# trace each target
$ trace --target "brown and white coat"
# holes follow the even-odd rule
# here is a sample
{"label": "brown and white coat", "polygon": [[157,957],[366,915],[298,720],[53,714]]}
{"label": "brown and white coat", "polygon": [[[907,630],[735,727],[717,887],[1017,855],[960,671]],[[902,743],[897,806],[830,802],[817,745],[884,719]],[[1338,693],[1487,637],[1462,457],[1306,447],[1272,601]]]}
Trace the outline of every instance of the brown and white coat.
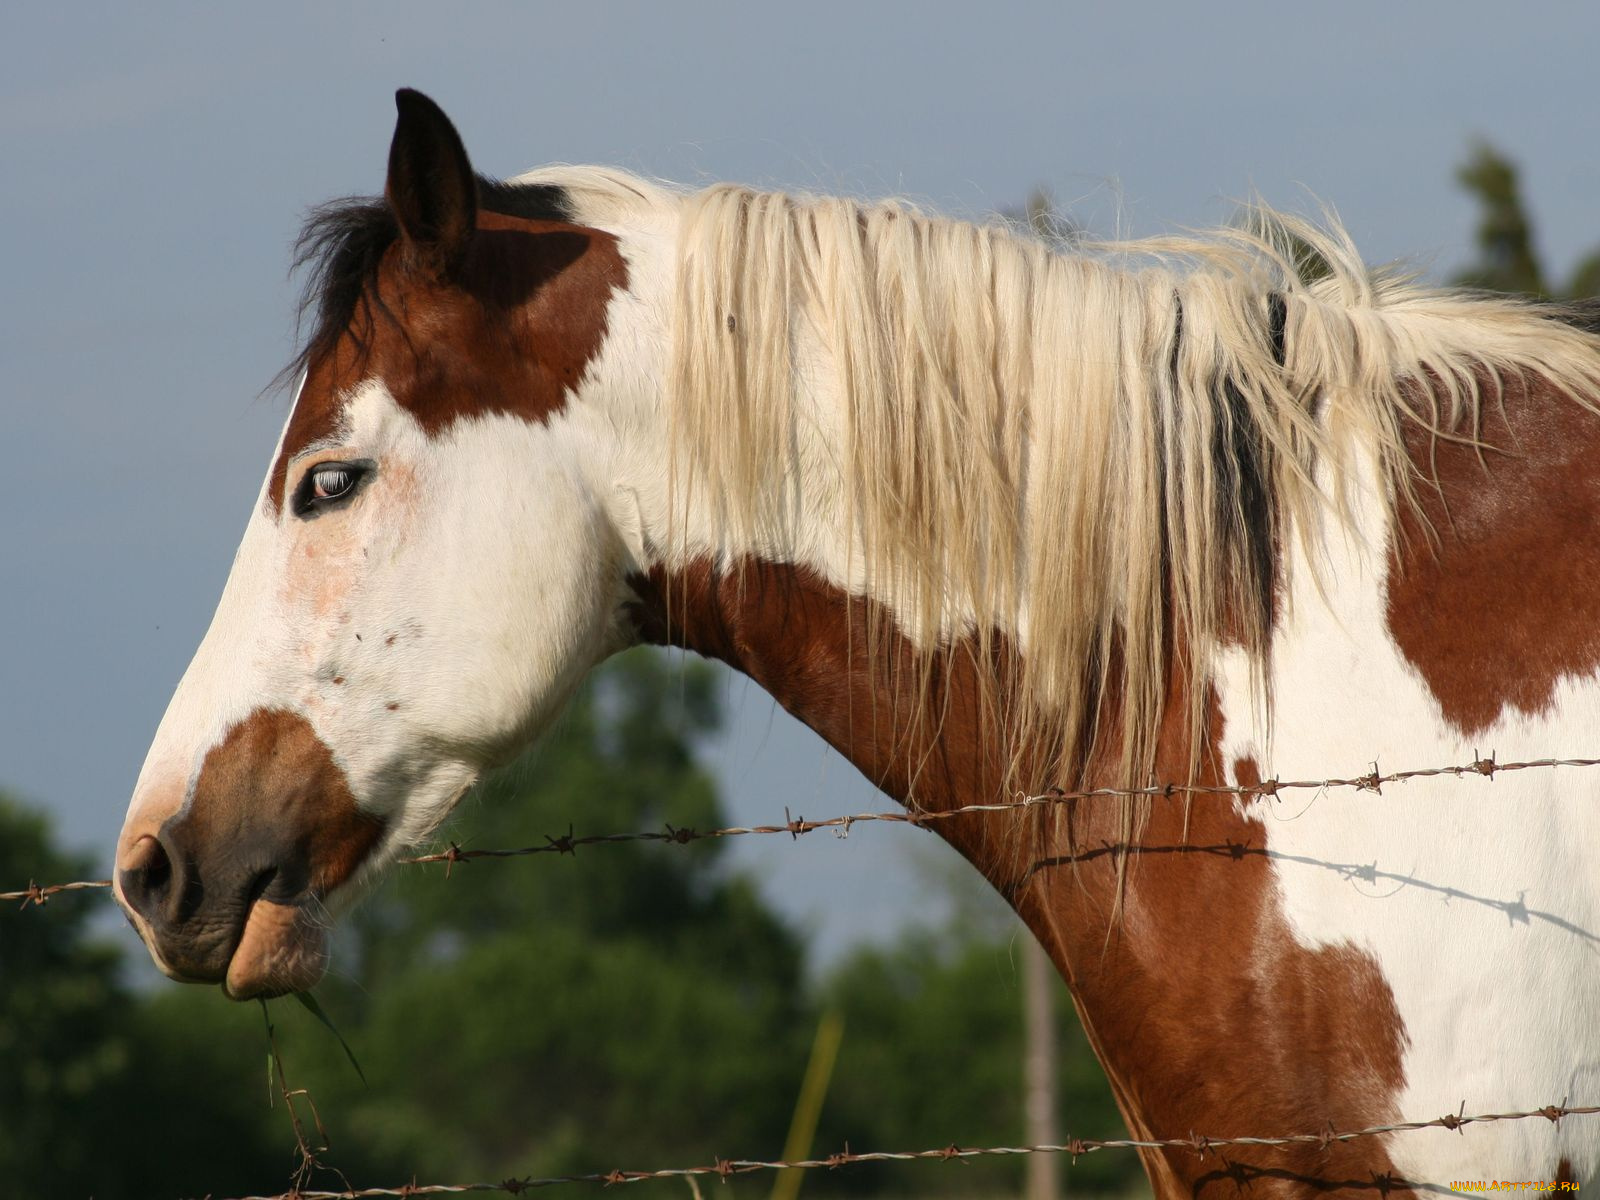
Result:
{"label": "brown and white coat", "polygon": [[[477,181],[444,114],[417,93],[402,93],[385,201],[331,212],[313,229],[322,309],[296,400],[214,620],[155,737],[119,843],[117,894],[164,970],[248,996],[309,987],[325,968],[327,920],[371,875],[439,825],[472,781],[540,733],[592,666],[639,640],[684,645],[745,671],[893,796],[932,811],[1062,784],[1122,782],[1131,761],[1147,778],[1249,783],[1402,766],[1593,752],[1600,592],[1600,354],[1592,335],[1534,309],[1370,283],[1354,266],[1320,290],[1280,273],[1270,289],[1220,251],[1188,275],[1145,277],[1103,263],[1069,278],[1043,248],[910,213],[725,193],[712,203],[594,168],[551,169],[506,186]],[[1368,794],[1066,806],[1033,824],[990,813],[936,826],[1015,906],[1059,966],[1136,1135],[1277,1134],[1600,1096],[1600,777],[1528,771],[1479,784],[1423,780]],[[1146,1154],[1161,1195],[1442,1189],[1451,1179],[1589,1177],[1600,1165],[1600,1132],[1573,1119],[1211,1156]],[[897,251],[947,265],[915,276],[949,327],[888,322],[879,359],[839,347],[850,306],[823,317],[771,301],[805,287],[826,298],[851,238],[883,250],[906,233]],[[781,284],[750,291],[686,230],[731,196],[745,231],[727,254],[748,263],[765,221],[784,223]],[[948,342],[960,361],[941,376],[935,348],[906,368],[929,392],[862,382],[911,344]],[[1024,350],[1019,332],[1062,321],[1057,340],[1086,332],[1086,317],[1139,335]],[[932,393],[982,391],[989,407],[958,408],[942,433]],[[1066,735],[1003,715],[1069,709],[1087,703]],[[977,262],[992,311],[957,297]],[[954,328],[964,321],[988,352],[975,368]],[[1039,666],[1065,645],[1100,661]],[[715,330],[736,349],[689,361]],[[1184,496],[1222,505],[1204,520],[1185,515]]]}

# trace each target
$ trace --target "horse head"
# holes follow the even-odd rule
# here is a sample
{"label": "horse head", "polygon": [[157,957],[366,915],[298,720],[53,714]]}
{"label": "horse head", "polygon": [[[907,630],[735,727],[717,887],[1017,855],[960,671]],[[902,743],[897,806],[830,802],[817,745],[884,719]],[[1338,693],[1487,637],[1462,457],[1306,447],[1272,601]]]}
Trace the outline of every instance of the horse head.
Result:
{"label": "horse head", "polygon": [[575,223],[561,188],[479,180],[449,119],[424,95],[401,91],[384,198],[319,209],[302,240],[316,325],[302,355],[300,387],[210,628],[174,694],[139,777],[116,851],[115,894],[159,966],[174,979],[218,982],[237,998],[308,988],[325,969],[328,916],[401,849],[434,828],[483,769],[510,756],[556,712],[591,666],[624,643],[629,555],[606,514],[604,468],[611,422],[576,401],[594,384],[614,295],[627,288],[628,268],[613,235]]}

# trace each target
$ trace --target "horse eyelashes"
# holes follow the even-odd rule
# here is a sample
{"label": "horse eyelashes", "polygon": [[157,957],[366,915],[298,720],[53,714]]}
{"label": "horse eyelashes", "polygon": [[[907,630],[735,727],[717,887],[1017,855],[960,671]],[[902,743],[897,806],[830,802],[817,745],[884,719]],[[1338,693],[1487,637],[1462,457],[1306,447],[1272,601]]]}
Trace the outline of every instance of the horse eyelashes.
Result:
{"label": "horse eyelashes", "polygon": [[312,472],[313,492],[316,499],[321,500],[336,498],[343,495],[353,484],[352,473],[343,467],[326,469],[320,467]]}

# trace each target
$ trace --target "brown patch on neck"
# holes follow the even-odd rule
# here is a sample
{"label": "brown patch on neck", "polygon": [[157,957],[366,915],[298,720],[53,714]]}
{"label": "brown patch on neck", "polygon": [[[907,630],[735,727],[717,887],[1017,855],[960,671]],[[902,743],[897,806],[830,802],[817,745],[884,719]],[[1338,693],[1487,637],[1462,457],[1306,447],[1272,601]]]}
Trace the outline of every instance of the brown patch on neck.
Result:
{"label": "brown patch on neck", "polygon": [[1600,664],[1600,553],[1593,536],[1600,523],[1600,419],[1543,379],[1507,380],[1498,404],[1491,386],[1477,434],[1483,449],[1436,437],[1414,423],[1406,423],[1406,449],[1420,476],[1417,512],[1402,503],[1390,551],[1387,616],[1390,631],[1403,656],[1420,673],[1450,723],[1466,736],[1487,730],[1508,709],[1531,715],[1548,711],[1559,679],[1592,674]]}
{"label": "brown patch on neck", "polygon": [[309,446],[335,437],[347,391],[366,379],[378,378],[431,437],[466,417],[505,413],[541,424],[563,409],[605,341],[611,294],[627,287],[628,273],[615,236],[593,228],[479,211],[477,229],[463,267],[447,281],[405,262],[402,243],[392,245],[357,308],[354,322],[326,353],[311,364],[267,483],[270,504],[280,512],[289,486],[288,465]]}
{"label": "brown patch on neck", "polygon": [[[1309,951],[1296,942],[1279,905],[1265,829],[1226,800],[1154,801],[1128,858],[1125,900],[1117,915],[1117,846],[1123,840],[1114,801],[1074,802],[1043,809],[1030,838],[1011,813],[971,814],[931,824],[1006,897],[1046,947],[1069,986],[1131,1130],[1142,1137],[1269,1135],[1364,1127],[1391,1119],[1402,1080],[1403,1027],[1389,988],[1371,957],[1349,945]],[[658,569],[635,580],[635,617],[643,639],[691,648],[743,670],[890,794],[931,811],[1002,799],[1006,757],[978,710],[977,659],[959,648],[934,668],[932,704],[921,709],[906,692],[919,675],[916,650],[884,620],[880,654],[869,662],[864,652],[871,606],[804,568],[747,560],[720,572],[703,560],[670,575]],[[1369,1191],[1394,1168],[1377,1139],[1318,1146],[1228,1149],[1226,1163],[1186,1151],[1143,1155],[1160,1195],[1234,1196],[1243,1181],[1309,1186],[1321,1191]],[[1158,778],[1183,778],[1188,771],[1186,683],[1171,683],[1157,761]],[[1198,782],[1224,782],[1217,752],[1222,724],[1213,700]],[[1236,764],[1242,782],[1255,778],[1253,763]]]}

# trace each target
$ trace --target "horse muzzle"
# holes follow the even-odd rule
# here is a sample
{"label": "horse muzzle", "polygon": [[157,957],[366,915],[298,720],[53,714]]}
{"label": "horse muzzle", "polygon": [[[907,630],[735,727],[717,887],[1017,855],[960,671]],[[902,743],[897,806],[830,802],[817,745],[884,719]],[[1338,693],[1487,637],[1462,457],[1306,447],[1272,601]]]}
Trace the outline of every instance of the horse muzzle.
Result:
{"label": "horse muzzle", "polygon": [[366,861],[382,838],[385,822],[358,809],[342,770],[304,718],[280,709],[262,709],[232,726],[207,754],[178,811],[163,813],[159,804],[135,805],[120,840],[113,890],[161,971],[180,981],[222,983],[230,997],[241,999],[305,990],[319,980],[327,964],[326,898]]}

